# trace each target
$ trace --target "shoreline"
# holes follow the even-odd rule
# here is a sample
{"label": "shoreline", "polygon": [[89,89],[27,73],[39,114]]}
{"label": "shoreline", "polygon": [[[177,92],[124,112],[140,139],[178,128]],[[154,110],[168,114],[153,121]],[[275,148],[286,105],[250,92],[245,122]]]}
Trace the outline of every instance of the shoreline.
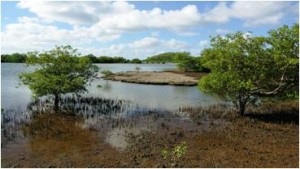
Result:
{"label": "shoreline", "polygon": [[[52,114],[46,113],[37,115],[19,131],[26,132],[31,142],[22,141],[23,137],[18,140],[2,146],[2,166],[7,168],[12,167],[46,167],[84,168],[91,167],[97,168],[126,167],[155,168],[174,167],[169,159],[163,158],[161,151],[165,149],[169,151],[184,142],[187,147],[182,157],[175,160],[175,168],[211,168],[215,167],[234,168],[250,167],[289,168],[296,168],[299,163],[299,101],[289,101],[279,103],[266,103],[258,107],[250,107],[246,116],[241,117],[228,107],[217,105],[206,108],[200,107],[192,109],[188,108],[183,110],[188,114],[189,120],[182,118],[172,112],[165,112],[165,116],[160,116],[161,112],[154,110],[136,118],[126,119],[111,119],[107,115],[104,121],[100,121],[83,129],[81,125],[85,124],[83,116],[70,116],[66,114]],[[95,115],[93,119],[99,119]],[[95,105],[100,105],[96,101]]]}
{"label": "shoreline", "polygon": [[125,72],[122,72],[114,73],[110,75],[101,77],[106,80],[118,81],[130,83],[142,84],[163,85],[185,86],[196,86],[198,82],[198,81],[201,77],[206,75],[208,73],[195,72],[191,72],[185,73],[187,72],[169,71],[129,71]]}

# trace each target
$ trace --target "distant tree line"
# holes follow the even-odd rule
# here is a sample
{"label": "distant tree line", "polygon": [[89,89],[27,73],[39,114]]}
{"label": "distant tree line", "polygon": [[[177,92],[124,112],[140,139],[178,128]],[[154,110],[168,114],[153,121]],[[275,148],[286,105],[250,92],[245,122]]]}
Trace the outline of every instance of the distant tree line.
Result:
{"label": "distant tree line", "polygon": [[23,63],[25,62],[27,58],[26,54],[14,53],[12,54],[5,54],[1,55],[1,62],[17,63]]}
{"label": "distant tree line", "polygon": [[183,54],[183,55],[187,52],[165,52],[167,53],[163,53],[159,54],[149,57],[148,58],[144,60],[144,62],[149,63],[163,63],[161,64],[168,63],[175,63],[177,62],[176,58],[178,54],[179,55]]}
{"label": "distant tree line", "polygon": [[[92,54],[88,54],[90,55],[83,56],[89,58],[92,63],[136,63],[138,64],[143,62],[143,61],[137,58],[135,58],[131,60],[127,59],[123,57],[115,56],[117,57],[101,56],[97,57]],[[25,63],[26,59],[27,59],[27,55],[26,54],[14,53],[12,54],[2,54],[1,57],[1,62],[14,63]]]}
{"label": "distant tree line", "polygon": [[168,63],[177,63],[177,68],[182,71],[187,72],[210,72],[210,70],[209,69],[202,66],[202,64],[201,57],[197,57],[193,56],[188,52],[165,52],[167,53],[163,53],[149,57],[143,61],[146,63],[159,63],[163,64]]}
{"label": "distant tree line", "polygon": [[[189,52],[165,52],[167,53],[163,53],[146,58],[148,59],[143,60],[136,58],[132,59],[132,60],[119,56],[112,57],[108,56],[101,56],[97,57],[93,54],[89,54],[83,57],[89,58],[88,59],[93,63],[132,63],[136,64],[145,63],[159,63],[163,64],[168,63],[177,63],[177,67],[182,71],[189,72],[209,72],[209,69],[205,68],[202,66],[201,57],[195,57],[191,56]],[[26,54],[14,53],[12,54],[5,54],[1,55],[1,62],[16,63],[25,63],[27,56]]]}
{"label": "distant tree line", "polygon": [[102,56],[96,57],[95,55],[91,54],[84,56],[88,58],[94,63],[142,63],[142,60],[141,60],[137,58],[135,58],[131,60],[127,59],[123,57],[117,56],[113,57],[107,56]]}

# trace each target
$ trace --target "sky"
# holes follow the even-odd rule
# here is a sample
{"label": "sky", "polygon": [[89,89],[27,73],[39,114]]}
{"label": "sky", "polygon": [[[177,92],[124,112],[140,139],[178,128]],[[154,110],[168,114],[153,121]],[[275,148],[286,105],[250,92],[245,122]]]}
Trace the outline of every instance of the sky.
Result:
{"label": "sky", "polygon": [[255,36],[267,36],[268,31],[272,29],[276,29],[284,25],[292,25],[299,22],[299,2],[277,1],[249,1],[222,2],[216,1],[212,2],[200,1],[178,1],[174,2],[166,1],[144,1],[140,2],[132,1],[18,1],[1,1],[1,54],[9,54],[17,52],[22,53],[33,51],[44,51],[52,49],[57,45],[70,45],[78,50],[82,55],[93,54],[97,56],[121,56],[130,59],[137,58],[144,59],[153,55],[165,52],[175,52],[184,51],[188,52],[197,57],[203,49],[209,47],[210,37],[232,33],[237,31],[250,32]]}

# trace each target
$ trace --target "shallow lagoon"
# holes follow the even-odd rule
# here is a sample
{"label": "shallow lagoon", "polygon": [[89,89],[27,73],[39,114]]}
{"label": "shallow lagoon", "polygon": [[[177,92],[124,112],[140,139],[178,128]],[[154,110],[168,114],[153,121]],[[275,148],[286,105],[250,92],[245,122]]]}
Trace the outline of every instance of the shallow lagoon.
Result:
{"label": "shallow lagoon", "polygon": [[[120,99],[129,100],[141,106],[152,108],[159,108],[171,110],[176,110],[181,107],[190,107],[211,105],[220,101],[200,91],[197,87],[177,86],[144,85],[110,81],[108,81],[101,79],[96,79],[88,88],[88,93],[83,94],[83,96],[96,97],[114,99]],[[18,86],[18,74],[23,72],[33,70],[29,68],[25,68],[25,64],[5,63],[1,65],[1,104],[3,109],[17,108],[24,107],[30,102],[31,92],[26,86]],[[142,71],[160,71],[173,69],[177,68],[175,64],[97,64],[101,70],[109,70],[113,72],[128,71],[133,71],[137,66],[141,68]],[[96,86],[101,84],[101,88]],[[100,72],[98,76],[101,76]]]}
{"label": "shallow lagoon", "polygon": [[[171,128],[180,128],[188,130],[208,130],[209,122],[204,122],[200,124],[195,124],[188,114],[181,110],[185,107],[192,107],[205,106],[221,102],[208,95],[202,93],[197,87],[182,86],[168,86],[135,84],[111,81],[107,81],[100,78],[94,81],[88,88],[88,93],[83,94],[80,100],[69,100],[65,99],[64,105],[67,107],[71,104],[78,116],[68,116],[49,114],[44,108],[48,101],[35,102],[41,109],[34,111],[32,107],[28,106],[31,100],[31,91],[25,86],[18,86],[18,76],[21,72],[33,70],[22,64],[18,64],[6,63],[1,65],[2,82],[1,105],[3,109],[1,114],[2,130],[1,134],[2,152],[1,163],[6,167],[48,167],[52,165],[64,167],[86,167],[90,166],[86,162],[94,160],[95,163],[108,164],[105,160],[112,159],[117,155],[125,151],[128,144],[126,140],[127,133],[159,132],[168,126]],[[175,64],[97,64],[103,70],[111,70],[112,72],[129,71],[133,71],[137,65],[144,71],[159,71],[175,69]],[[99,151],[106,154],[107,156],[98,153]],[[102,85],[99,89],[98,85]]]}

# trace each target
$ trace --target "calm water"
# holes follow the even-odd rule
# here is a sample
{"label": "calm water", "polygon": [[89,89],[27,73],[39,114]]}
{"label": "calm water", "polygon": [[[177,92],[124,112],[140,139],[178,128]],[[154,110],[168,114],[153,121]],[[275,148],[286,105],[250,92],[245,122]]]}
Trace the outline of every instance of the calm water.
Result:
{"label": "calm water", "polygon": [[[5,109],[1,113],[1,162],[3,166],[8,167],[16,166],[23,167],[31,167],[48,166],[53,163],[59,166],[66,167],[70,167],[67,163],[78,160],[84,164],[94,159],[96,161],[101,158],[107,158],[101,153],[96,155],[92,153],[99,150],[109,153],[114,152],[116,149],[122,151],[127,147],[127,133],[133,133],[138,134],[146,131],[157,132],[162,132],[171,128],[181,128],[187,130],[192,129],[198,131],[209,130],[209,126],[213,123],[204,120],[202,123],[195,123],[189,116],[187,112],[182,111],[181,107],[193,107],[204,106],[218,103],[219,101],[199,91],[197,87],[164,86],[156,85],[147,85],[108,81],[101,79],[95,80],[88,88],[88,93],[85,93],[82,98],[74,97],[67,97],[62,100],[62,109],[77,113],[76,117],[48,113],[47,105],[50,105],[46,98],[39,101],[31,102],[31,91],[25,86],[18,86],[18,74],[33,70],[32,68],[26,68],[24,64],[18,64],[6,63],[1,65],[1,108]],[[144,71],[160,71],[170,69],[175,69],[175,64],[99,64],[102,70],[111,70],[112,72],[129,71],[133,71],[137,65]],[[95,87],[101,84],[101,88]]]}
{"label": "calm water", "polygon": [[[96,79],[88,88],[88,93],[83,94],[83,96],[88,96],[115,99],[119,99],[131,101],[143,107],[152,108],[160,108],[170,110],[175,110],[181,107],[190,106],[194,107],[197,106],[203,106],[217,103],[219,101],[214,98],[203,93],[196,87],[176,86],[147,85],[126,83],[120,82],[108,81],[101,79]],[[32,68],[26,68],[24,64],[6,63],[1,63],[1,107],[5,109],[18,108],[23,108],[30,102],[31,96],[31,91],[25,86],[18,86],[18,74],[32,70]],[[113,72],[128,71],[133,71],[137,66],[141,68],[142,71],[160,71],[173,69],[177,68],[175,64],[96,64],[103,70],[109,70]],[[95,87],[100,84],[102,88]],[[98,76],[101,76],[100,72]]]}

